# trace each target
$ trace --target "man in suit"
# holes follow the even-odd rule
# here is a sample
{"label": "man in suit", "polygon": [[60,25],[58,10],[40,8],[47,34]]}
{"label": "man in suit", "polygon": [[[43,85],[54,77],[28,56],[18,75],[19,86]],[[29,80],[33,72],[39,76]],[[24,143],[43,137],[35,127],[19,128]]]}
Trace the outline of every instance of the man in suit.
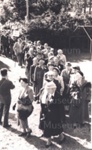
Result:
{"label": "man in suit", "polygon": [[[9,123],[8,125],[8,120],[9,112],[11,101],[11,95],[10,90],[15,88],[14,84],[8,79],[8,73],[6,68],[2,68],[4,69],[1,69],[1,73],[0,88],[0,124],[4,125],[2,126],[6,128],[10,127]],[[3,123],[2,123],[1,119],[2,121],[2,115],[3,117]]]}

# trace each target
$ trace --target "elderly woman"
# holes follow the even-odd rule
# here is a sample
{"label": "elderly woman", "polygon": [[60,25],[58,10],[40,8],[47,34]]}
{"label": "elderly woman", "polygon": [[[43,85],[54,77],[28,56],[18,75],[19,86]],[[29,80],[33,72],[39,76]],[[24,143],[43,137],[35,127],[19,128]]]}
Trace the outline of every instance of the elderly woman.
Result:
{"label": "elderly woman", "polygon": [[[76,129],[77,125],[81,125],[85,123],[85,121],[88,121],[89,123],[89,117],[88,106],[88,102],[90,102],[91,98],[91,83],[90,83],[86,81],[82,72],[79,72],[77,80],[72,84],[70,91],[71,96],[70,109],[69,116],[70,114],[70,121],[73,125],[74,129],[75,127]],[[79,75],[80,73],[80,77]]]}
{"label": "elderly woman", "polygon": [[47,149],[50,145],[51,147],[51,136],[54,136],[59,135],[59,142],[62,142],[64,139],[64,135],[62,133],[63,131],[61,117],[61,97],[57,90],[57,88],[56,84],[52,81],[50,82],[48,82],[45,88],[45,104],[46,106],[44,116],[44,124],[43,128],[44,136],[48,139],[46,145]]}
{"label": "elderly woman", "polygon": [[18,119],[21,129],[24,131],[18,135],[21,136],[26,136],[26,134],[28,138],[29,137],[31,132],[33,131],[29,128],[28,122],[28,118],[31,113],[33,108],[32,103],[34,98],[33,97],[33,92],[32,87],[31,89],[28,85],[28,81],[27,78],[20,78],[20,81],[19,79],[21,86],[21,91],[20,89],[17,105],[18,117],[19,121]]}
{"label": "elderly woman", "polygon": [[47,84],[46,84],[42,93],[40,96],[42,106],[44,103],[44,110],[41,106],[42,110],[41,109],[40,123],[40,129],[42,129],[44,134],[43,135],[48,138],[46,145],[46,147],[49,147],[51,144],[51,136],[54,136],[59,135],[59,142],[61,143],[64,139],[64,135],[62,133],[63,129],[62,128],[63,115],[62,114],[62,102],[60,92],[61,86],[58,81],[54,79],[54,72],[52,71],[51,73],[51,70],[49,74],[48,72],[48,79]]}

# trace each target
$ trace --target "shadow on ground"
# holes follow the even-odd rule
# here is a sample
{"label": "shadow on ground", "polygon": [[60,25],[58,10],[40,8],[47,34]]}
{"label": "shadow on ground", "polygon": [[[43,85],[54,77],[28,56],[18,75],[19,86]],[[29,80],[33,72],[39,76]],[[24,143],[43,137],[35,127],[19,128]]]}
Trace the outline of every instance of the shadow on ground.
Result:
{"label": "shadow on ground", "polygon": [[[52,145],[49,149],[50,150],[60,150],[62,147],[62,150],[71,150],[69,149],[74,150],[74,149],[77,150],[88,150],[87,148],[83,147],[85,145],[79,143],[84,141],[83,140],[87,139],[85,140],[90,141],[90,132],[88,128],[88,126],[84,126],[83,128],[78,128],[75,133],[74,131],[70,124],[65,124],[67,125],[63,126],[64,130],[64,132],[66,139],[60,146],[58,143],[59,140],[58,137],[53,138],[52,141],[53,144]],[[25,137],[24,139],[31,145],[34,145],[37,149],[41,150],[45,150],[46,139],[43,137],[40,138],[38,134],[37,135],[33,132],[31,136],[28,138]],[[16,129],[12,127],[13,128],[7,129],[12,132],[13,132],[13,133],[18,135],[20,132]],[[10,119],[14,121],[14,122],[16,121],[15,116],[15,114],[11,113],[10,114]],[[75,138],[77,137],[79,140],[79,142],[74,139]]]}
{"label": "shadow on ground", "polygon": [[1,61],[0,62],[0,69],[5,68],[9,69],[9,66],[4,63]]}

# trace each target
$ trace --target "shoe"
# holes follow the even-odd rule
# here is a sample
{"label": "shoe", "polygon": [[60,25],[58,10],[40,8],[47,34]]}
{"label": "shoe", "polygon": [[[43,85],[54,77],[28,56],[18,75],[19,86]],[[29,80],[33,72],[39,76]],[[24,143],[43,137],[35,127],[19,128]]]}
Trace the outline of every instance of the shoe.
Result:
{"label": "shoe", "polygon": [[51,142],[50,144],[46,144],[45,147],[48,148],[53,145],[52,144]]}
{"label": "shoe", "polygon": [[11,124],[7,124],[9,125],[3,125],[4,128],[10,128],[11,126]]}
{"label": "shoe", "polygon": [[30,137],[30,136],[32,132],[31,128],[29,132],[28,131],[26,137]]}
{"label": "shoe", "polygon": [[64,136],[63,140],[59,140],[58,144],[62,144],[66,139]]}
{"label": "shoe", "polygon": [[25,132],[21,133],[20,132],[19,136],[26,136],[28,134]]}

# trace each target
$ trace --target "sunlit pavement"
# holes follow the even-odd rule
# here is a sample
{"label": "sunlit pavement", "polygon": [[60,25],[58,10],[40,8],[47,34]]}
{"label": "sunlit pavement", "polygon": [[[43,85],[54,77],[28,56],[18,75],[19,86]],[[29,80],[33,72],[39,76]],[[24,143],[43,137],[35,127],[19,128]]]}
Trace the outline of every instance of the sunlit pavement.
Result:
{"label": "sunlit pavement", "polygon": [[[39,121],[40,107],[39,103],[38,106],[35,101],[34,104],[35,108],[33,113],[32,116],[29,117],[30,126],[32,129],[33,130],[32,137],[29,139],[22,138],[18,137],[18,133],[20,129],[17,127],[16,112],[12,110],[12,108],[13,104],[17,101],[19,89],[20,86],[18,80],[20,76],[25,76],[25,72],[24,68],[21,68],[18,64],[11,60],[5,57],[1,57],[0,55],[0,61],[4,62],[6,64],[10,67],[9,76],[9,77],[14,83],[16,87],[15,90],[12,91],[12,102],[10,112],[10,120],[13,129],[7,130],[1,127],[0,125],[0,150],[18,150],[16,149],[23,150],[29,150],[27,149],[37,150],[37,149],[41,150],[45,149],[44,145],[46,140],[45,138],[40,139],[38,138],[41,134],[42,132],[38,129]],[[80,129],[76,129],[74,133],[73,132],[70,128],[70,130],[68,133],[66,129],[66,132],[64,133],[67,138],[67,141],[62,145],[61,146],[54,141],[53,142],[54,147],[48,149],[52,150],[51,149],[57,150],[59,149],[66,150],[79,150],[77,149],[83,150],[92,149],[92,144],[85,138],[86,137],[82,138],[77,135],[82,134],[82,132],[87,132],[85,133],[90,134],[90,130],[89,132],[87,127],[87,130],[81,129],[81,133],[80,134]],[[85,61],[79,62],[78,64],[76,63],[72,63],[73,66],[77,65],[75,64],[79,65],[84,74],[86,79],[89,81],[91,81],[91,70],[92,62],[87,60]]]}

